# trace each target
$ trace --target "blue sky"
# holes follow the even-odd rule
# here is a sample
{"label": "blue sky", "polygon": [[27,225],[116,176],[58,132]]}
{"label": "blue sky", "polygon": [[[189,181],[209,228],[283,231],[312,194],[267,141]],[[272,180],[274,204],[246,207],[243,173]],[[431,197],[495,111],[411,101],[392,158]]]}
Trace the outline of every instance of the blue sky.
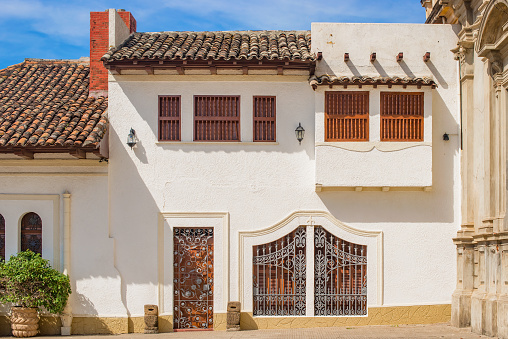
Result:
{"label": "blue sky", "polygon": [[274,29],[290,30],[310,29],[311,22],[378,22],[423,23],[425,19],[425,12],[418,0],[324,0],[318,1],[302,0],[185,0],[115,1],[84,0],[80,1],[32,0],[0,0],[0,69],[21,62],[26,58],[42,58],[73,59],[89,55],[89,11],[100,11],[110,8],[122,8],[133,13],[138,25],[138,31],[152,32],[157,31],[245,30]]}

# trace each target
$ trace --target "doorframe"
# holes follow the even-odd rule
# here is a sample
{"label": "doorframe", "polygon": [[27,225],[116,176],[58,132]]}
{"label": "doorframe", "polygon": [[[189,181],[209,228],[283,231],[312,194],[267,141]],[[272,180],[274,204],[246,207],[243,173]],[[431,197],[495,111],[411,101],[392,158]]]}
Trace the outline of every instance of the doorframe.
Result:
{"label": "doorframe", "polygon": [[213,303],[214,313],[227,313],[227,304],[230,298],[229,293],[230,288],[229,245],[229,212],[192,212],[188,213],[176,212],[159,212],[158,229],[158,299],[159,314],[162,316],[166,315],[170,316],[174,316],[173,307],[174,307],[173,272],[174,268],[173,249],[173,228],[177,227],[196,228],[206,227],[213,228],[214,232],[214,263],[213,272],[214,294]]}

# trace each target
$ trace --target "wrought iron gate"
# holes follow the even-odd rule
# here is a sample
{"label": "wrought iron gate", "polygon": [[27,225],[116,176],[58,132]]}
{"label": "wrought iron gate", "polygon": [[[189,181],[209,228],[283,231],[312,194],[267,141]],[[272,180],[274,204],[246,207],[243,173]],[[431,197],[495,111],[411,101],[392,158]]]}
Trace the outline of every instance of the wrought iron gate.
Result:
{"label": "wrought iron gate", "polygon": [[265,315],[306,315],[306,232],[304,227],[300,227],[291,233],[273,242],[256,246],[253,247],[253,303],[254,305],[253,314],[258,316]]}
{"label": "wrought iron gate", "polygon": [[174,228],[174,329],[209,329],[213,328],[213,228]]}
{"label": "wrought iron gate", "polygon": [[367,315],[367,259],[366,246],[347,242],[334,236],[319,226],[314,230],[315,242],[315,316],[338,315]]}

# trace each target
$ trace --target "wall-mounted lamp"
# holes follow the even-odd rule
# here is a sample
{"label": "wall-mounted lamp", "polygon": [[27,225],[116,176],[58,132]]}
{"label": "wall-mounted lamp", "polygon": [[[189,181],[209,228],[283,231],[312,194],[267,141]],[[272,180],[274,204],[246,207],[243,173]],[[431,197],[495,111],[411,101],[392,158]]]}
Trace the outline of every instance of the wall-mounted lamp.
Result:
{"label": "wall-mounted lamp", "polygon": [[300,122],[299,125],[295,130],[296,137],[299,142],[300,145],[302,140],[303,140],[305,132],[304,128],[300,125],[302,124]]}
{"label": "wall-mounted lamp", "polygon": [[373,63],[376,61],[376,54],[374,51],[372,54],[371,52],[370,58],[370,62]]}
{"label": "wall-mounted lamp", "polygon": [[127,138],[127,144],[131,149],[136,145],[137,141],[136,133],[134,129],[132,128],[131,128]]}
{"label": "wall-mounted lamp", "polygon": [[445,141],[449,141],[449,135],[446,133],[444,133],[443,136],[443,140]]}

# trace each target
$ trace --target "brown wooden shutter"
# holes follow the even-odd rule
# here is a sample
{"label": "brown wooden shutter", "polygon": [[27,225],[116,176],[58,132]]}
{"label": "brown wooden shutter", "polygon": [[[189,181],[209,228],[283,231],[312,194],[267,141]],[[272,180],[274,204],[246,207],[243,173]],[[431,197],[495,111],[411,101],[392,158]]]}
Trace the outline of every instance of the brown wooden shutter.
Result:
{"label": "brown wooden shutter", "polygon": [[254,119],[253,117],[254,127],[253,133],[254,137],[254,141],[259,141],[263,142],[272,141],[276,141],[276,97],[272,96],[254,96],[253,105]]}
{"label": "brown wooden shutter", "polygon": [[369,92],[348,91],[325,92],[325,141],[369,141]]}
{"label": "brown wooden shutter", "polygon": [[423,141],[424,93],[395,92],[381,92],[381,141]]}
{"label": "brown wooden shutter", "polygon": [[240,96],[194,96],[194,141],[240,141]]}
{"label": "brown wooden shutter", "polygon": [[158,122],[159,130],[159,141],[181,141],[181,107],[180,96],[159,96],[159,124]]}
{"label": "brown wooden shutter", "polygon": [[4,217],[0,214],[0,258],[5,259],[5,221]]}

